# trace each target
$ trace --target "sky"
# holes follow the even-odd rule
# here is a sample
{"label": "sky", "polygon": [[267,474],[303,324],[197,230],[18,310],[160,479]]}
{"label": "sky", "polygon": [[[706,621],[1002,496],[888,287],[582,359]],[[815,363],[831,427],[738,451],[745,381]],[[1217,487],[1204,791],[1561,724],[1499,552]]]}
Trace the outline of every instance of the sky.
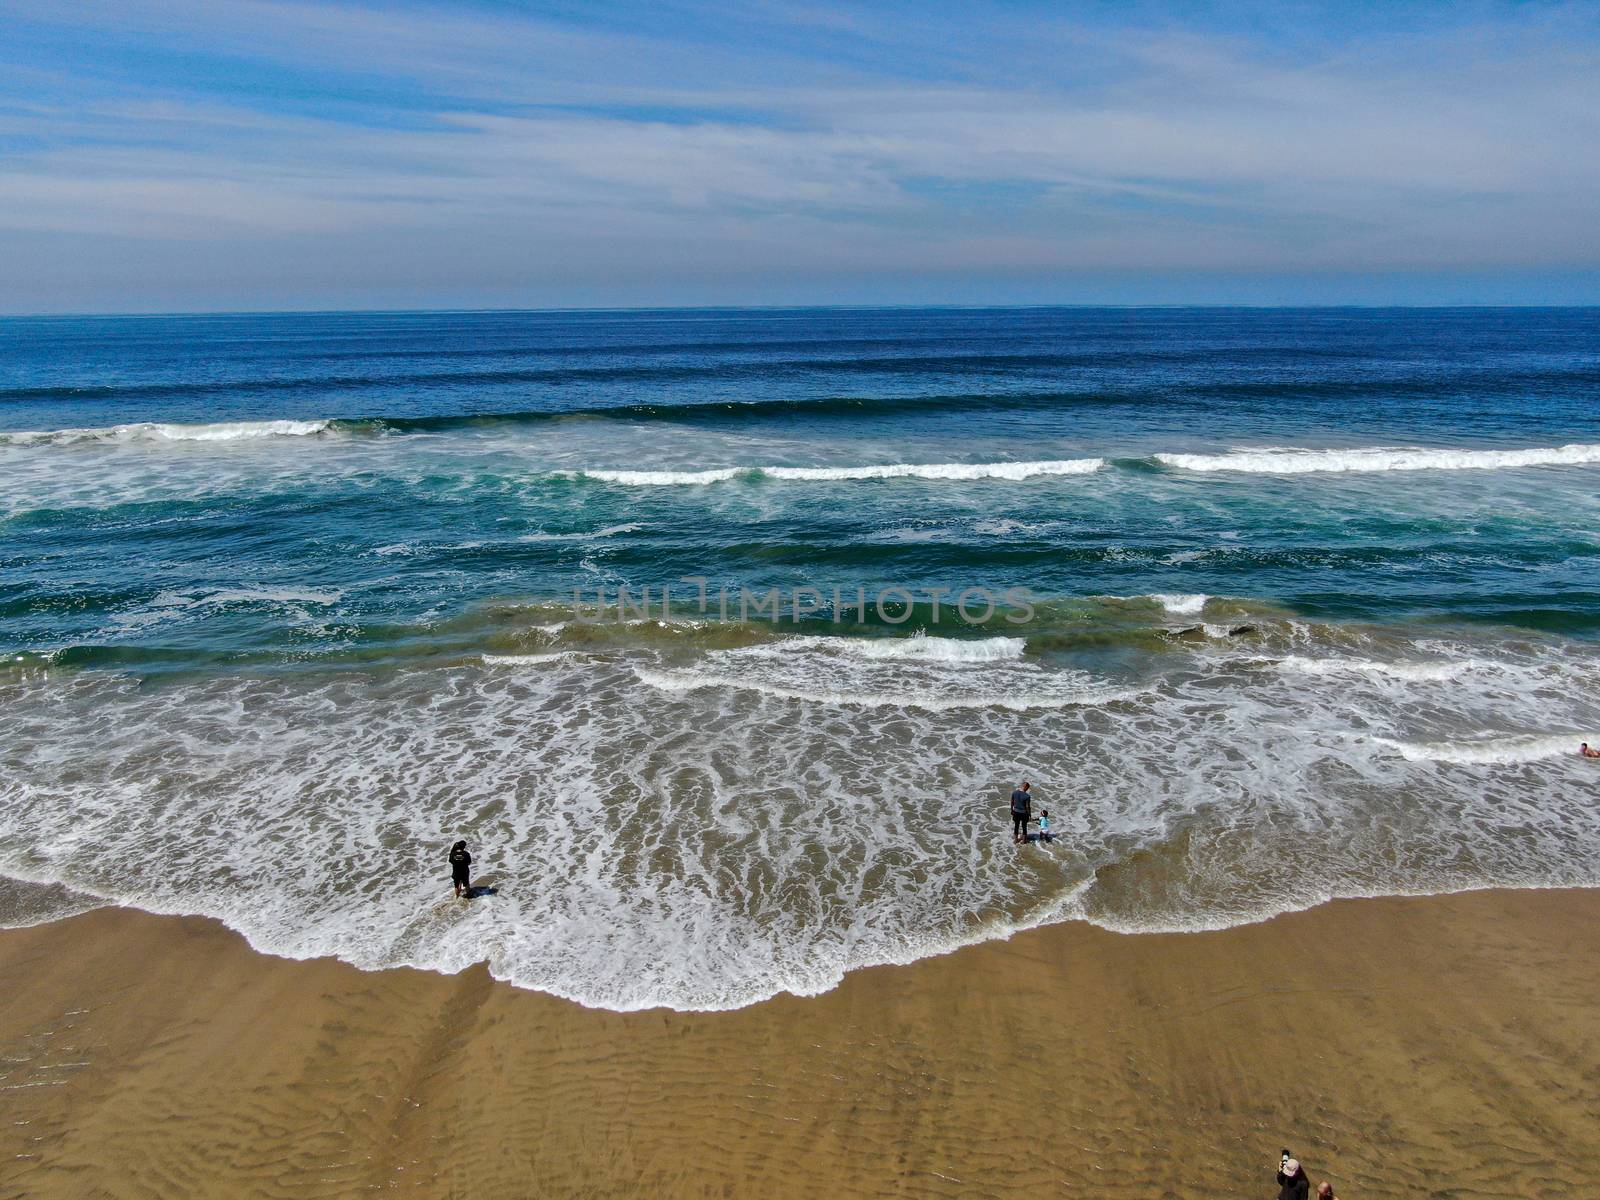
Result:
{"label": "sky", "polygon": [[0,311],[14,313],[376,308],[847,304],[1226,303],[1263,304],[1600,303],[1600,4],[1059,3],[922,0],[918,3],[653,2],[368,4],[259,0],[0,0]]}

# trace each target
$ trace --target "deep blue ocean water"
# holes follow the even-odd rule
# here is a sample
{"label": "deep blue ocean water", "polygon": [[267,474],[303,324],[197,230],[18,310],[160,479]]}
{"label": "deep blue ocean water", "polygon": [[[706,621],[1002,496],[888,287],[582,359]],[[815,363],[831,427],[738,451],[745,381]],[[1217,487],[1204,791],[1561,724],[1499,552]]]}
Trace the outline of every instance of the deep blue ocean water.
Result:
{"label": "deep blue ocean water", "polygon": [[[1600,743],[1600,310],[1072,309],[326,314],[0,319],[0,691],[10,727],[0,757],[0,871],[26,883],[15,921],[108,901],[223,917],[268,950],[454,969],[485,958],[505,978],[607,1006],[719,1007],[829,986],[850,966],[909,958],[1039,921],[1080,918],[1128,929],[1214,927],[1344,895],[1595,881],[1595,771],[1571,753],[1584,735]],[[433,903],[437,850],[459,835],[483,847],[502,894],[469,912]],[[1018,856],[995,813],[1019,774],[1037,778],[1067,837]],[[776,588],[783,619],[737,619]],[[184,869],[153,871],[154,845]],[[310,900],[325,885],[349,903]]]}

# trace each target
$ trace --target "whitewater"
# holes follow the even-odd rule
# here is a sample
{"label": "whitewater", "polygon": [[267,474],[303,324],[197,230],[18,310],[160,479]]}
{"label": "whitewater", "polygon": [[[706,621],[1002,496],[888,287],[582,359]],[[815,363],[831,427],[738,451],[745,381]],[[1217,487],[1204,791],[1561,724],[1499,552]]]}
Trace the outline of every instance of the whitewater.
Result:
{"label": "whitewater", "polygon": [[[1237,447],[1213,455],[1161,451],[1143,458],[1114,454],[1066,459],[977,462],[886,463],[850,465],[743,465],[681,470],[652,470],[588,467],[558,473],[566,477],[631,487],[706,485],[734,481],[832,482],[895,479],[966,481],[993,480],[1025,481],[1036,477],[1091,475],[1113,466],[1136,470],[1152,464],[1198,474],[1228,472],[1285,475],[1387,471],[1510,470],[1536,467],[1600,465],[1600,444],[1573,444],[1556,447],[1473,449],[1442,447],[1357,446],[1340,448]],[[272,438],[303,438],[331,434],[369,433],[388,428],[382,417],[352,422],[320,417],[312,420],[280,420],[186,424],[141,423],[95,428],[0,432],[0,447],[35,448],[58,446],[250,442]],[[659,414],[670,422],[671,412]]]}
{"label": "whitewater", "polygon": [[[554,632],[537,652],[387,675],[337,673],[302,685],[278,677],[218,677],[145,690],[113,677],[28,673],[3,688],[17,741],[0,778],[7,834],[0,872],[151,911],[216,916],[268,953],[300,958],[333,955],[369,970],[404,964],[448,973],[485,959],[496,977],[602,1008],[735,1008],[779,993],[816,994],[859,966],[906,961],[1048,921],[1079,918],[1129,933],[1219,928],[1345,896],[1500,886],[1596,885],[1585,848],[1600,844],[1600,815],[1574,798],[1593,769],[1573,753],[1584,730],[1600,728],[1594,702],[1563,699],[1595,661],[1550,679],[1546,662],[1484,662],[1486,688],[1463,697],[1453,677],[1350,665],[1337,683],[1208,642],[1139,686],[1030,662],[1022,639],[787,637],[675,665],[658,650],[581,652]],[[1058,843],[1017,851],[998,837],[1008,782],[1026,772],[1061,829]],[[494,902],[460,909],[439,894],[435,857],[457,829],[467,829]],[[1427,797],[1400,827],[1384,821],[1389,796]],[[1485,734],[1510,711],[1544,734]],[[1332,823],[1345,833],[1334,843],[1313,832]],[[1143,861],[1136,880],[1107,868]],[[1316,782],[1335,768],[1346,787]]]}
{"label": "whitewater", "polygon": [[[832,988],[845,974],[1073,919],[1132,934],[1222,928],[1339,898],[1499,887],[1600,886],[1600,766],[1576,753],[1600,738],[1600,409],[1589,315],[1574,311],[925,310],[374,316],[363,314],[0,323],[0,899],[9,924],[39,924],[104,903],[220,919],[269,954],[452,972],[483,962],[497,978],[604,1009],[724,1009]],[[886,612],[720,613],[716,597],[907,593]],[[1052,818],[1055,842],[1012,845],[1005,797],[1025,777]],[[674,592],[673,618],[592,619],[595,596]],[[443,854],[465,837],[494,896],[453,902]],[[988,617],[955,605],[967,590],[1032,597]]]}

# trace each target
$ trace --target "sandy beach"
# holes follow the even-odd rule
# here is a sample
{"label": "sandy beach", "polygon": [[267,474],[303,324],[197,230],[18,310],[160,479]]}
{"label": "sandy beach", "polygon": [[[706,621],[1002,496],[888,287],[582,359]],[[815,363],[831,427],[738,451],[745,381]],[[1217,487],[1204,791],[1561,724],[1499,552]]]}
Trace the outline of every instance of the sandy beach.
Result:
{"label": "sandy beach", "polygon": [[480,967],[456,977],[264,958],[220,924],[110,909],[0,936],[0,967],[9,984],[1,1022],[5,1197],[350,1196],[374,1192],[427,1196],[1271,1196],[1274,1156],[1287,1145],[1343,1196],[1533,1197],[1575,1195],[1600,1151],[1600,892],[1534,891],[1342,902],[1217,934],[1119,936],[1081,925],[1050,927],[912,965],[854,972],[833,992],[712,1014],[598,1012],[494,982]]}
{"label": "sandy beach", "polygon": [[1600,1192],[1600,143],[1600,3],[1138,5],[282,0],[0,4],[0,879],[0,1200],[1570,1200]]}

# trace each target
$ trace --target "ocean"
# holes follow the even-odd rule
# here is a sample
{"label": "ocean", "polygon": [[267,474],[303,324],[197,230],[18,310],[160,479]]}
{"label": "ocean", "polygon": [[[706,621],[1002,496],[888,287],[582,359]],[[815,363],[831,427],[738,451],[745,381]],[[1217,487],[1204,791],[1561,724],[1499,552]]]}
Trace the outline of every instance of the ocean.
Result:
{"label": "ocean", "polygon": [[[1600,765],[1575,753],[1600,727],[1600,310],[941,309],[294,314],[0,319],[0,922],[21,926],[108,904],[219,918],[268,953],[452,972],[485,960],[496,977],[602,1008],[720,1009],[832,988],[851,968],[916,959],[1044,923],[1081,920],[1128,933],[1217,929],[1345,897],[1600,884]],[[1005,797],[1027,777],[1056,839],[1013,845]],[[454,902],[444,853],[466,838],[490,897]]]}

